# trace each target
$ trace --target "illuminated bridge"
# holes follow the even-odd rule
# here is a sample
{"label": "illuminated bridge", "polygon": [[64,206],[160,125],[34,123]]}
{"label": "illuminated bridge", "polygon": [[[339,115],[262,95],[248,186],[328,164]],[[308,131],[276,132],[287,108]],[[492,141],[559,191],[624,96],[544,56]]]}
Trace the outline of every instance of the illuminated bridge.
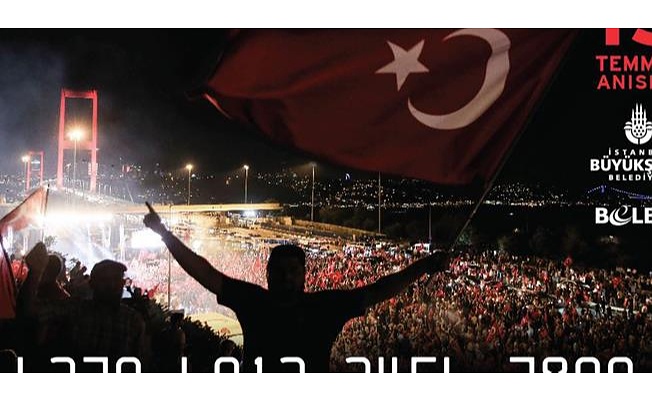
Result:
{"label": "illuminated bridge", "polygon": [[[158,212],[189,213],[216,212],[234,212],[257,211],[279,211],[284,208],[278,203],[236,204],[210,204],[188,205],[165,205],[151,204]],[[144,204],[132,205],[117,205],[105,210],[115,214],[145,214],[147,210]]]}
{"label": "illuminated bridge", "polygon": [[645,201],[652,200],[652,195],[641,194],[620,189],[611,187],[606,185],[601,185],[591,189],[587,191],[586,195],[614,195],[629,198],[627,199]]}
{"label": "illuminated bridge", "polygon": [[[233,204],[208,204],[186,205],[174,205],[152,204],[155,209],[161,213],[193,213],[216,212],[235,212],[258,211],[280,211],[284,208],[278,203],[264,203],[242,204],[235,203]],[[95,206],[91,201],[86,203],[78,204],[75,206],[87,213],[97,212],[99,214],[146,214],[147,210],[145,204],[118,202],[111,204],[102,203]],[[0,204],[0,217],[5,215],[18,205],[18,203],[13,204]],[[47,208],[52,211],[52,206]],[[54,208],[59,209],[56,205]]]}
{"label": "illuminated bridge", "polygon": [[[91,213],[106,214],[145,214],[147,210],[145,204],[128,201],[105,195],[91,194],[87,192],[74,191],[64,188],[62,189],[50,189],[48,205],[48,211],[60,211],[65,210],[71,213],[82,211],[87,214]],[[251,203],[205,204],[179,205],[159,204],[151,203],[158,212],[165,213],[192,213],[218,212],[280,211],[284,208],[278,203]],[[10,204],[0,204],[0,217],[6,214],[20,203],[12,203]]]}
{"label": "illuminated bridge", "polygon": [[[139,204],[106,196],[62,189],[50,191],[46,215],[41,224],[15,233],[10,231],[4,239],[6,247],[9,251],[23,254],[37,242],[50,237],[52,242],[49,248],[62,254],[74,255],[88,264],[92,264],[102,259],[110,258],[124,261],[133,259],[140,250],[149,248],[158,249],[162,244],[159,238],[143,226],[142,217],[148,212],[144,202]],[[249,226],[259,218],[283,209],[282,205],[277,203],[261,203],[257,204],[213,204],[173,205],[153,204],[170,229],[176,229],[187,237],[192,234],[194,244],[197,239],[210,237],[217,226]],[[19,204],[1,204],[0,209],[0,217],[11,211]],[[222,218],[214,214],[232,213],[234,218]]]}

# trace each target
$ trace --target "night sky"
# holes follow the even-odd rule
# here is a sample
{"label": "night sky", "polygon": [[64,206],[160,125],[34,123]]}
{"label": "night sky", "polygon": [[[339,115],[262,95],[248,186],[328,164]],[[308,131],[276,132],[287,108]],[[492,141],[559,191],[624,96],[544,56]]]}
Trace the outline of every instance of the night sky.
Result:
{"label": "night sky", "polygon": [[[3,30],[0,34],[0,172],[17,172],[21,169],[20,155],[27,150],[45,150],[47,171],[54,172],[60,89],[64,87],[81,90],[94,88],[99,91],[100,164],[119,163],[119,158],[148,166],[158,162],[166,169],[180,168],[191,160],[201,171],[222,172],[236,169],[247,163],[259,170],[274,170],[283,165],[298,165],[310,160],[295,151],[274,145],[255,132],[249,131],[225,119],[204,100],[191,100],[187,94],[198,88],[214,66],[225,39],[223,30]],[[515,149],[500,179],[547,183],[570,188],[587,188],[601,180],[588,172],[588,159],[602,155],[609,146],[624,145],[622,128],[635,102],[647,103],[651,92],[600,92],[595,89],[599,71],[594,56],[614,51],[604,46],[604,30],[585,30],[579,35],[554,83]],[[624,40],[619,52],[646,53],[646,48]],[[637,188],[643,192],[650,184],[638,184]],[[623,30],[622,38],[631,36],[630,30]]]}

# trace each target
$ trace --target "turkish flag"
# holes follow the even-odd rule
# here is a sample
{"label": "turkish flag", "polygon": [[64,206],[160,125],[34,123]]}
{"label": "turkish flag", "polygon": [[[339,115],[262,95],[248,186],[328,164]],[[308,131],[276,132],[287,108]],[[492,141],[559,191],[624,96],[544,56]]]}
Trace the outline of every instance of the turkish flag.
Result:
{"label": "turkish flag", "polygon": [[44,217],[47,199],[47,189],[40,187],[31,194],[18,206],[6,215],[0,220],[0,236],[5,237],[10,226],[14,232],[16,232],[26,228],[30,225],[38,223],[38,219]]}
{"label": "turkish flag", "polygon": [[[0,221],[0,244],[2,244],[3,238],[10,227],[15,231],[19,231],[31,225],[36,223],[38,218],[44,216],[47,198],[47,190],[41,187],[35,191],[17,207],[3,217]],[[2,247],[2,255],[0,255],[0,319],[7,318],[14,318],[16,307],[16,289],[15,282],[10,262],[3,245]]]}
{"label": "turkish flag", "polygon": [[13,319],[16,315],[16,287],[9,259],[3,247],[0,242],[1,253],[0,256],[0,319]]}
{"label": "turkish flag", "polygon": [[423,179],[442,184],[466,184],[478,179],[486,181],[491,178],[547,86],[574,36],[573,30],[422,29],[322,30],[233,30],[218,66],[208,82],[204,96],[230,118],[248,123],[273,139],[335,163],[356,168]]}

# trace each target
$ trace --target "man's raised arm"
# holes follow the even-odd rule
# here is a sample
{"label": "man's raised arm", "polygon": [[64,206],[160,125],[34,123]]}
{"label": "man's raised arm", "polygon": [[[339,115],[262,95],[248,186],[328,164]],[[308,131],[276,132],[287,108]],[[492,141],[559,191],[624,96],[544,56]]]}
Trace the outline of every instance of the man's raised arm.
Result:
{"label": "man's raised arm", "polygon": [[442,251],[436,251],[436,252],[413,263],[404,269],[398,272],[379,279],[374,283],[355,290],[361,292],[365,308],[396,296],[425,273],[431,274],[443,271],[448,267],[448,257],[446,252]]}
{"label": "man's raised arm", "polygon": [[207,289],[220,297],[222,293],[224,280],[229,278],[225,275],[217,270],[205,259],[195,253],[186,246],[163,225],[159,216],[150,204],[146,202],[149,212],[144,219],[144,224],[153,231],[161,236],[168,249],[179,264],[186,272]]}

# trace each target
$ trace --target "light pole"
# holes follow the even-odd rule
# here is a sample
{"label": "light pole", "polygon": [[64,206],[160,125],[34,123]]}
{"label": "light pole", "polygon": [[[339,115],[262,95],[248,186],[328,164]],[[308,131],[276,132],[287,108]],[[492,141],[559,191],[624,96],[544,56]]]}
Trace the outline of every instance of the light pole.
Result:
{"label": "light pole", "polygon": [[428,236],[429,243],[432,247],[432,202],[429,202],[428,224],[429,225]]}
{"label": "light pole", "polygon": [[248,165],[244,165],[243,167],[245,171],[245,175],[244,194],[244,203],[247,204],[247,193],[248,175],[249,167]]}
{"label": "light pole", "polygon": [[190,205],[191,193],[191,173],[193,169],[193,165],[192,164],[188,164],[187,163],[186,168],[188,171],[188,190],[187,201],[187,205]]}
{"label": "light pole", "polygon": [[378,234],[381,234],[381,212],[382,208],[381,199],[381,175],[379,171],[378,176]]}
{"label": "light pole", "polygon": [[25,190],[28,191],[29,189],[29,182],[28,178],[29,174],[28,169],[29,168],[30,156],[28,155],[24,155],[21,159],[25,166]]}
{"label": "light pole", "polygon": [[73,172],[72,179],[73,187],[73,191],[76,190],[76,169],[77,149],[77,145],[82,136],[82,131],[79,129],[74,129],[76,130],[71,131],[69,135],[70,139],[73,140],[74,144],[73,161]]}
{"label": "light pole", "polygon": [[315,163],[311,163],[312,169],[312,181],[311,200],[311,222],[314,222],[314,203],[315,183]]}

